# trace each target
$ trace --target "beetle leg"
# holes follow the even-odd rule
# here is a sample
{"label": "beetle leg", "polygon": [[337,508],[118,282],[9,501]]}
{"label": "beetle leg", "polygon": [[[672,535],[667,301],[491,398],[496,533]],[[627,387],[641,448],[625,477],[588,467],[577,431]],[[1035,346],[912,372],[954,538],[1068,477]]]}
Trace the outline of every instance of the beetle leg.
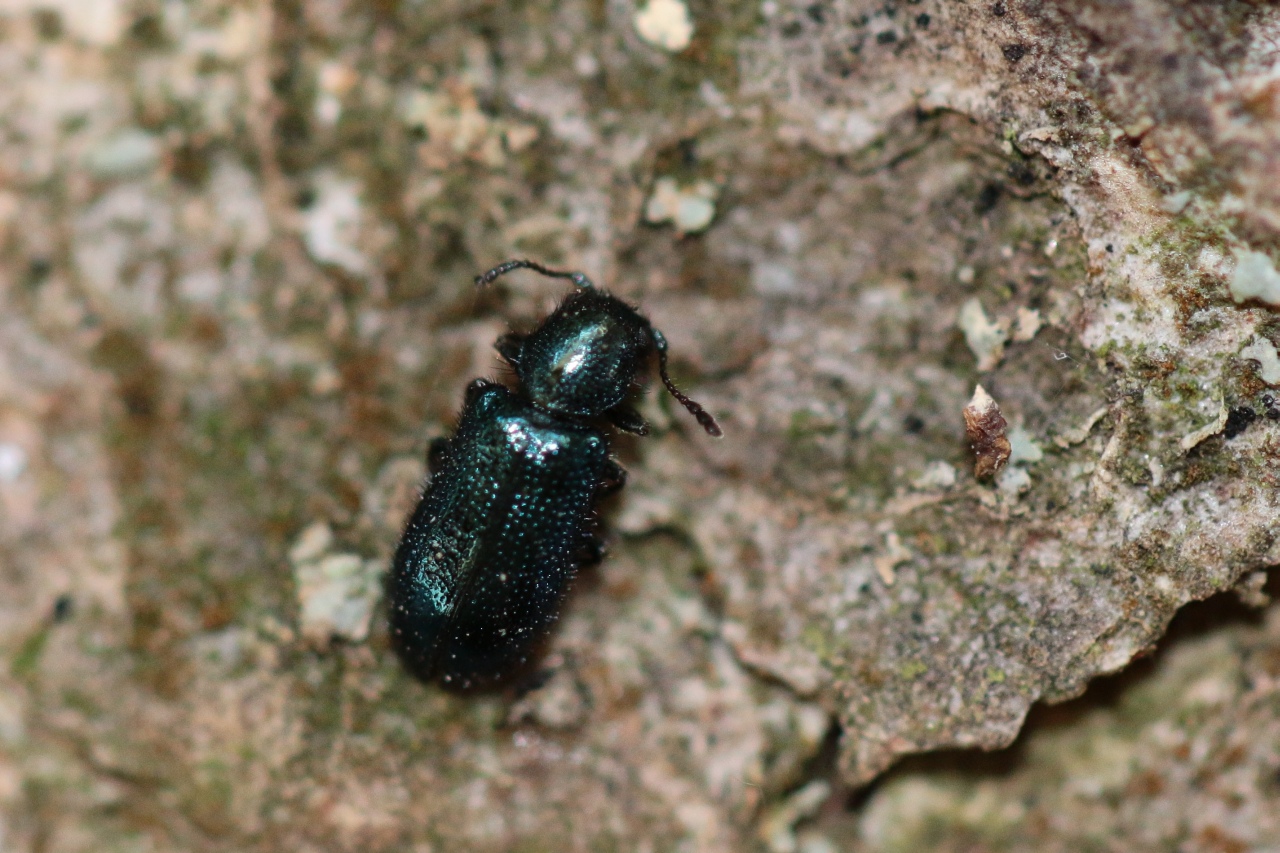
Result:
{"label": "beetle leg", "polygon": [[547,684],[556,673],[556,669],[552,667],[537,668],[531,672],[525,672],[521,678],[514,684],[513,691],[516,698],[521,698],[528,694],[538,690]]}
{"label": "beetle leg", "polygon": [[482,391],[498,383],[487,379],[481,378],[477,378],[467,386],[464,397],[464,405],[470,406]]}
{"label": "beetle leg", "polygon": [[514,369],[518,369],[523,342],[525,336],[513,332],[509,332],[499,337],[495,343],[495,348],[505,361]]}
{"label": "beetle leg", "polygon": [[649,426],[642,416],[634,409],[625,405],[620,405],[606,412],[607,419],[617,428],[628,433],[644,437],[649,431]]}
{"label": "beetle leg", "polygon": [[578,557],[580,566],[594,566],[599,564],[603,561],[608,549],[604,540],[592,531],[584,531],[582,545]]}
{"label": "beetle leg", "polygon": [[628,475],[626,470],[613,459],[608,459],[597,490],[597,496],[604,496],[618,491],[625,485]]}
{"label": "beetle leg", "polygon": [[438,473],[447,458],[450,449],[451,439],[441,437],[429,441],[427,456],[427,464],[428,472],[433,476]]}

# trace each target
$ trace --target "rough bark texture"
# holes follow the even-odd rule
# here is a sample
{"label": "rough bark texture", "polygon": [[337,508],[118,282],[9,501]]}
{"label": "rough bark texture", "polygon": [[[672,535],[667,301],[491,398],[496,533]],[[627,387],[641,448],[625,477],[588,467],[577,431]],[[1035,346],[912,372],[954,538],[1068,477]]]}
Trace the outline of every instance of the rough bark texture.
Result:
{"label": "rough bark texture", "polygon": [[[1261,3],[894,0],[826,2],[355,0],[4,0],[0,6],[0,656],[0,850],[644,850],[1101,849],[1121,835],[1136,849],[1239,850],[1278,844],[1280,673],[1276,615],[1181,646],[1124,704],[1034,740],[1032,769],[985,779],[901,772],[863,801],[846,796],[910,752],[1010,744],[1034,702],[1066,700],[1152,646],[1181,605],[1236,586],[1261,603],[1259,570],[1279,562],[1280,397],[1280,273],[1280,9]],[[509,325],[543,315],[560,289],[529,276],[477,294],[471,276],[513,255],[582,270],[642,307],[671,342],[676,379],[719,417],[727,437],[714,443],[657,392],[642,403],[656,435],[616,443],[631,483],[605,512],[615,540],[608,560],[583,578],[549,647],[546,682],[522,696],[457,697],[411,681],[388,653],[377,585],[424,472],[426,441],[449,430],[468,379],[497,371],[491,344]],[[980,382],[1008,420],[1011,458],[993,480],[977,480],[961,413]]]}

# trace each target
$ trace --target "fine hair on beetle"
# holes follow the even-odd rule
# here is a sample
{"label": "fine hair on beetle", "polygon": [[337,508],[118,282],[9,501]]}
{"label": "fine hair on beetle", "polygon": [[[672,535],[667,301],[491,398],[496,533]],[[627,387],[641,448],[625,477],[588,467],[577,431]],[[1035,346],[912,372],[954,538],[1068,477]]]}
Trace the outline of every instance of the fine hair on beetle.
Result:
{"label": "fine hair on beetle", "polygon": [[714,417],[675,386],[668,373],[666,338],[637,309],[597,288],[583,273],[550,269],[531,261],[513,259],[475,278],[481,287],[518,268],[573,282],[575,289],[529,333],[504,333],[494,346],[516,376],[513,388],[480,378],[469,384],[454,436],[432,442],[429,484],[406,526],[386,584],[392,645],[412,674],[457,689],[487,688],[513,682],[538,656],[580,566],[600,560],[603,548],[595,533],[597,504],[624,485],[627,472],[613,459],[606,424],[629,434],[647,435],[648,424],[628,403],[639,375],[656,352],[661,383],[712,437],[722,435]]}

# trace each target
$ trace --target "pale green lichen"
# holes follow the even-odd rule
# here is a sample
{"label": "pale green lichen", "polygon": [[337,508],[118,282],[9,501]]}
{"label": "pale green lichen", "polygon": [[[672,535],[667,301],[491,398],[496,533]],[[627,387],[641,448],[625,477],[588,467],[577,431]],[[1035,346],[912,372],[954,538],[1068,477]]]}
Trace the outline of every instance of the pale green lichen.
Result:
{"label": "pale green lichen", "polygon": [[1023,427],[1019,426],[1010,429],[1007,435],[1010,445],[1009,465],[1016,465],[1022,463],[1035,463],[1041,461],[1044,455],[1043,451],[1031,433]]}
{"label": "pale green lichen", "polygon": [[1258,362],[1258,374],[1262,381],[1270,385],[1280,385],[1280,357],[1278,357],[1275,345],[1269,340],[1260,336],[1255,336],[1251,343],[1242,349],[1239,354],[1240,358],[1253,360]]}
{"label": "pale green lichen", "polygon": [[679,185],[672,177],[664,177],[657,180],[645,207],[645,221],[654,224],[671,223],[680,234],[694,234],[705,230],[714,219],[716,198],[720,190],[710,181],[700,180],[688,186]]}
{"label": "pale green lichen", "polygon": [[639,35],[648,42],[670,52],[679,52],[688,46],[693,35],[694,28],[687,5],[682,0],[648,0],[644,6],[635,13],[634,24]]}
{"label": "pale green lichen", "polygon": [[967,344],[977,360],[979,370],[990,370],[998,364],[1003,354],[1005,345],[1008,339],[1008,331],[1004,324],[989,319],[980,301],[975,298],[969,300],[962,306],[956,323],[963,333]]}
{"label": "pale green lichen", "polygon": [[1280,274],[1271,258],[1265,253],[1249,250],[1236,250],[1236,266],[1230,280],[1230,291],[1234,300],[1239,303],[1254,299],[1273,305],[1280,305]]}

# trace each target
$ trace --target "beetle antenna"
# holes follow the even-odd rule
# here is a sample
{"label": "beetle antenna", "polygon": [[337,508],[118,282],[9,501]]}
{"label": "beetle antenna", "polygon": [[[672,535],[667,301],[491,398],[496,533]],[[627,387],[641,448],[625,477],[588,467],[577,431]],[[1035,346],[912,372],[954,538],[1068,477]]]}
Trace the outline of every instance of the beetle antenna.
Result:
{"label": "beetle antenna", "polygon": [[651,332],[659,358],[659,373],[662,381],[670,394],[678,400],[695,418],[708,434],[714,437],[723,437],[722,430],[712,415],[703,408],[700,404],[686,396],[675,386],[667,371],[668,345],[664,335],[659,330],[651,328]]}
{"label": "beetle antenna", "polygon": [[525,259],[517,259],[504,262],[482,274],[475,277],[475,284],[480,287],[491,283],[500,277],[514,270],[521,269],[529,269],[548,277],[569,279],[578,287],[586,289],[594,289],[594,283],[583,273],[550,269],[536,262]]}

